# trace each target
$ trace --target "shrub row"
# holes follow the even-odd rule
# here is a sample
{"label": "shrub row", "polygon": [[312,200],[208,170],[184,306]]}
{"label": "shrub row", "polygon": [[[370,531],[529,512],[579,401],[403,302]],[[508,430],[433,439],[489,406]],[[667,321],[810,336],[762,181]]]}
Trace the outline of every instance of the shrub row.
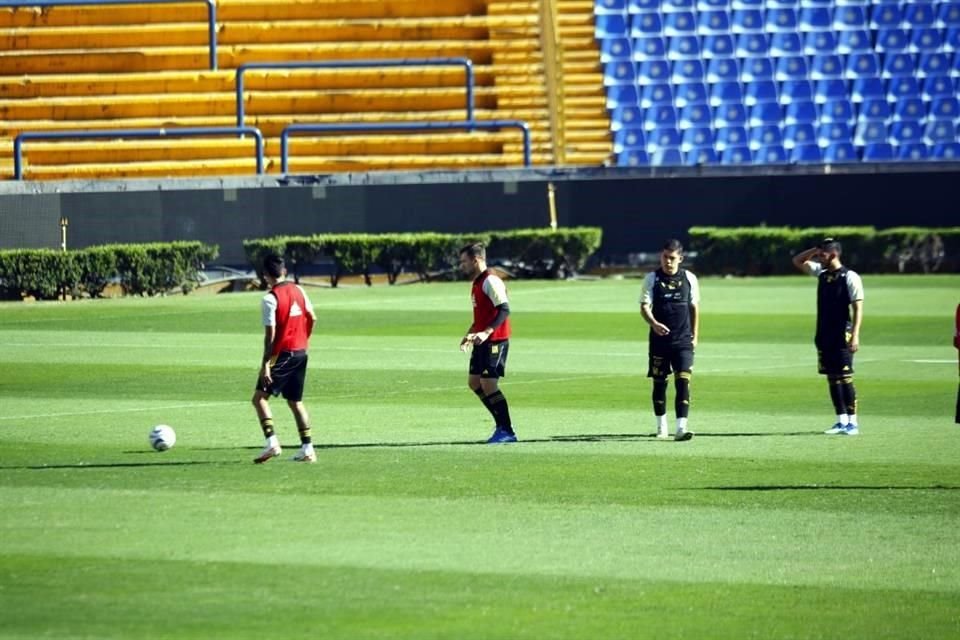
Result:
{"label": "shrub row", "polygon": [[794,271],[791,261],[793,255],[820,242],[826,237],[833,237],[841,242],[843,249],[843,263],[860,272],[960,272],[960,227],[942,228],[901,227],[878,230],[871,226],[855,227],[793,228],[789,227],[694,227],[689,230],[689,249],[696,252],[696,271],[706,274],[768,275],[790,273]]}
{"label": "shrub row", "polygon": [[179,290],[186,294],[199,283],[198,270],[218,255],[218,247],[195,242],[173,242],[126,245],[106,245],[65,252],[47,249],[0,250],[0,295],[5,299],[21,299],[27,296],[47,300],[69,295],[73,297],[84,296],[101,297],[109,283],[118,283],[125,295],[153,295]]}
{"label": "shrub row", "polygon": [[414,233],[360,234],[323,234],[311,236],[289,236],[244,241],[245,254],[262,281],[261,265],[264,257],[272,252],[284,256],[294,277],[299,277],[306,267],[325,258],[332,262],[331,285],[335,287],[342,276],[349,275],[362,275],[369,286],[373,272],[385,273],[390,284],[394,284],[401,273],[415,273],[425,281],[439,273],[448,278],[456,276],[460,248],[471,242],[483,242],[487,247],[487,261],[505,264],[517,277],[569,277],[581,269],[600,244],[603,230],[593,227],[563,229],[525,229],[509,231],[493,231],[468,234]]}

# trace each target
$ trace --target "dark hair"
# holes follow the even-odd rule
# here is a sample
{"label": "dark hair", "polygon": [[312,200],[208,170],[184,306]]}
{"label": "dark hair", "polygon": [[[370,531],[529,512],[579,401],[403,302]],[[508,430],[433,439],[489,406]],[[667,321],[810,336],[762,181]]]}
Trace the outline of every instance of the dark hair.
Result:
{"label": "dark hair", "polygon": [[485,260],[486,258],[486,252],[485,245],[481,242],[475,242],[464,246],[459,250],[459,254],[465,254],[470,258],[478,258]]}
{"label": "dark hair", "polygon": [[285,265],[284,258],[276,254],[270,254],[263,259],[263,267],[264,273],[274,278],[282,278]]}
{"label": "dark hair", "polygon": [[679,240],[675,239],[668,239],[662,247],[662,251],[683,253],[683,245]]}
{"label": "dark hair", "polygon": [[818,248],[823,251],[834,252],[841,256],[842,252],[842,247],[840,242],[830,237],[822,239],[824,240],[819,244]]}

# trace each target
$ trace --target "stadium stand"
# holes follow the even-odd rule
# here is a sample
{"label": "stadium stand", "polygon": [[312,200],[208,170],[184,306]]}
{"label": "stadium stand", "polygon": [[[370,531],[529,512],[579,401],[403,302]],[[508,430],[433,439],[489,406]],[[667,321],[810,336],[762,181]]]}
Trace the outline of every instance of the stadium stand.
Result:
{"label": "stadium stand", "polygon": [[[960,126],[957,96],[960,91],[960,5],[959,1],[813,0],[594,0],[597,23],[623,25],[615,35],[596,29],[606,74],[616,64],[621,82],[606,85],[613,132],[640,122],[647,134],[643,154],[617,148],[617,163],[627,167],[650,164],[761,164],[954,160]],[[662,125],[673,128],[671,135],[648,135]],[[682,113],[679,118],[669,119],[674,108]],[[632,59],[634,72],[625,63]],[[696,82],[695,92],[686,88]]]}
{"label": "stadium stand", "polygon": [[[0,9],[0,145],[9,150],[19,131],[233,126],[236,122],[235,69],[244,62],[462,57],[473,60],[475,116],[478,120],[521,120],[530,124],[534,164],[553,164],[559,154],[553,143],[540,30],[539,3],[535,0],[222,0],[218,2],[216,71],[209,68],[206,8],[202,2],[138,5],[95,5]],[[268,172],[279,172],[279,133],[290,123],[325,123],[463,120],[465,99],[464,70],[455,68],[408,68],[248,71],[243,99],[247,123],[265,135]],[[252,174],[253,164],[248,140],[191,138],[181,140],[32,142],[24,147],[27,179]],[[381,134],[300,136],[291,146],[291,172],[520,166],[523,146],[515,131]],[[611,145],[591,2],[556,0],[557,20],[564,43],[563,71],[567,78],[563,107],[569,124],[563,150],[568,163],[597,164],[609,156]],[[10,155],[0,155],[0,173],[12,175]]]}

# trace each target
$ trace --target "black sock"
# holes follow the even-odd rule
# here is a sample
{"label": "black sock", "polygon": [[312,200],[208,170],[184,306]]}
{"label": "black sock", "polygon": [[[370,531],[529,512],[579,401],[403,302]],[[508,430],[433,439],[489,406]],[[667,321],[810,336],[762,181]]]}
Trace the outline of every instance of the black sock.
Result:
{"label": "black sock", "polygon": [[273,418],[264,418],[260,420],[261,428],[265,437],[269,438],[275,435],[274,429]]}
{"label": "black sock", "polygon": [[846,413],[853,415],[857,413],[857,402],[856,391],[851,377],[846,377],[840,381],[839,388],[841,392],[846,409]]}
{"label": "black sock", "polygon": [[681,418],[687,418],[689,413],[690,397],[690,381],[689,377],[681,374],[675,378],[675,407],[676,417]]}
{"label": "black sock", "polygon": [[311,433],[311,429],[309,425],[302,426],[298,425],[298,431],[300,439],[301,444],[306,445],[312,443]]}
{"label": "black sock", "polygon": [[837,415],[847,414],[848,413],[843,391],[841,387],[841,380],[833,378],[828,378],[828,382],[831,399]]}
{"label": "black sock", "polygon": [[657,416],[661,416],[666,414],[666,400],[668,383],[666,379],[654,378],[653,383],[652,399],[654,415]]}
{"label": "black sock", "polygon": [[496,422],[497,416],[494,410],[490,404],[489,399],[485,395],[481,387],[473,390],[474,392],[480,400]]}
{"label": "black sock", "polygon": [[507,400],[501,391],[498,390],[485,398],[485,402],[493,415],[497,426],[509,433],[513,433],[512,425]]}

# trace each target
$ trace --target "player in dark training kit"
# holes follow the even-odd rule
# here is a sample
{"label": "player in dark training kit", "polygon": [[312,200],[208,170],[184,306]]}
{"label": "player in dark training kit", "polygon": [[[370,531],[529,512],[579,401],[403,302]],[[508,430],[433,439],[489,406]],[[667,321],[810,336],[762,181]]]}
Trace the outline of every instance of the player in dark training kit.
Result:
{"label": "player in dark training kit", "polygon": [[687,428],[690,400],[690,387],[695,349],[698,339],[700,294],[698,280],[693,273],[680,267],[683,257],[683,248],[681,242],[672,239],[665,244],[660,255],[661,269],[647,274],[643,282],[640,299],[642,317],[650,327],[648,375],[653,381],[652,399],[658,439],[669,437],[666,412],[668,376],[674,372],[676,428],[674,439],[678,441],[690,440],[694,433]]}
{"label": "player in dark training kit", "polygon": [[511,331],[508,317],[510,312],[506,287],[502,279],[487,268],[485,247],[481,242],[463,247],[460,251],[460,264],[462,272],[473,280],[471,294],[473,309],[473,322],[460,343],[460,350],[465,351],[471,349],[468,379],[468,385],[495,419],[495,430],[486,443],[491,444],[513,443],[517,441],[511,420],[507,401],[499,387],[499,378],[504,377]]}
{"label": "player in dark training kit", "polygon": [[857,273],[844,266],[841,261],[842,248],[840,242],[828,237],[817,246],[806,250],[793,257],[793,263],[799,270],[818,278],[817,299],[817,319],[815,341],[818,354],[818,371],[827,377],[831,398],[836,412],[837,422],[823,433],[831,435],[859,435],[856,392],[853,382],[854,367],[852,355],[858,351],[860,342],[859,338],[863,315],[864,292],[861,278]]}

